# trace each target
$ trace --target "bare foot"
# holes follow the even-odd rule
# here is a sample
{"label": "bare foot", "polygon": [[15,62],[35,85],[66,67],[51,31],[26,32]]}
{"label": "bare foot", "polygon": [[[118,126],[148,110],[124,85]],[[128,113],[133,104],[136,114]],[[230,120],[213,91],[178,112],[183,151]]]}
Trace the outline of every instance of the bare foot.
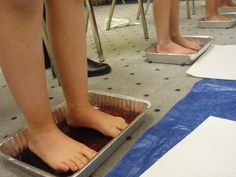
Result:
{"label": "bare foot", "polygon": [[97,130],[106,136],[115,137],[124,129],[128,126],[128,125],[123,118],[110,115],[103,112],[92,107],[93,106],[88,106],[87,108],[83,108],[83,110],[77,110],[69,111],[67,121],[68,125],[75,127],[83,127],[92,128]]}
{"label": "bare foot", "polygon": [[229,21],[230,19],[222,15],[210,15],[212,16],[208,16],[203,19],[206,21]]}
{"label": "bare foot", "polygon": [[57,128],[56,127],[46,131],[29,131],[29,140],[28,144],[30,149],[45,162],[51,167],[56,170],[59,171],[76,171],[80,169],[90,160],[96,155],[95,151],[80,143],[68,137],[64,134]]}
{"label": "bare foot", "polygon": [[181,36],[175,36],[177,37],[172,37],[172,40],[176,43],[186,48],[191,49],[197,51],[201,49],[201,45],[199,43],[188,40],[185,38]]}
{"label": "bare foot", "polygon": [[159,53],[166,53],[181,54],[192,54],[196,53],[196,50],[194,50],[187,48],[184,47],[171,41],[172,42],[166,43],[168,44],[160,45],[158,44],[156,47],[156,52]]}

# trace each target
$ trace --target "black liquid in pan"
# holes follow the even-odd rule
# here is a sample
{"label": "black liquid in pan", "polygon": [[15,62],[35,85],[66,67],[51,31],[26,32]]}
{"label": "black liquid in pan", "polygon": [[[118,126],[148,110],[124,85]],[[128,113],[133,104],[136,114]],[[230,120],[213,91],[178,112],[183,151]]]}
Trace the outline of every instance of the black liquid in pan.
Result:
{"label": "black liquid in pan", "polygon": [[[86,145],[97,152],[101,150],[112,138],[104,136],[104,135],[95,130],[86,128],[78,128],[68,127],[65,122],[62,122],[58,125],[60,129],[61,129],[70,137]],[[28,149],[25,150],[16,156],[17,159],[34,166],[42,170],[50,173],[56,176],[60,177],[64,177],[72,175],[73,173],[75,173],[70,171],[65,173],[57,172],[51,168],[33,153]],[[132,121],[137,115],[124,113],[120,112],[116,112],[108,110],[100,110],[102,111],[115,116],[119,116],[125,118],[125,119],[127,123],[131,123]]]}

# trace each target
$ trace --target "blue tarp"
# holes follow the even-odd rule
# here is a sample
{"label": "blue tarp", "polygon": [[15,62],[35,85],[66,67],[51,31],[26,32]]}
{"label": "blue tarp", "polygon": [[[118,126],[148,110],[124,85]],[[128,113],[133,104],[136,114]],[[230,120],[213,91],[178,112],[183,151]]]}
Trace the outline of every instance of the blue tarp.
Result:
{"label": "blue tarp", "polygon": [[199,125],[210,115],[229,119],[236,120],[236,81],[217,80],[209,79],[203,79],[195,84],[189,94],[177,103],[164,117],[161,121],[146,131],[137,141],[129,151],[115,167],[105,177],[138,177],[169,150],[184,138]]}

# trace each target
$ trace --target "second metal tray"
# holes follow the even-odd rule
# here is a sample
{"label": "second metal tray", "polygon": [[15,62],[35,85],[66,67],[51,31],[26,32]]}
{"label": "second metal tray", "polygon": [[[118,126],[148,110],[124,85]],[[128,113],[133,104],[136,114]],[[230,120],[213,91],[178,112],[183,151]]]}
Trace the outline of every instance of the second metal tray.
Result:
{"label": "second metal tray", "polygon": [[[106,112],[118,116],[122,115],[130,125],[124,130],[116,137],[112,139],[103,135],[99,133],[94,130],[88,129],[78,129],[80,136],[75,138],[82,139],[83,143],[92,148],[98,151],[98,153],[89,163],[76,173],[67,173],[59,174],[49,167],[37,157],[33,158],[34,154],[29,151],[27,143],[28,139],[28,135],[27,128],[21,130],[5,140],[0,142],[0,155],[8,161],[38,176],[49,177],[61,176],[80,177],[87,177],[93,173],[135,130],[139,127],[144,120],[144,113],[149,109],[151,105],[149,101],[121,95],[102,92],[95,91],[91,91],[88,95],[91,104],[96,108]],[[53,114],[55,121],[63,132],[68,133],[68,131],[72,131],[65,123],[66,113],[65,102],[57,107]],[[34,159],[29,162],[25,162],[27,158]],[[85,141],[89,138],[93,138],[93,141]],[[83,137],[81,137],[81,133]]]}
{"label": "second metal tray", "polygon": [[225,29],[233,27],[236,23],[236,15],[234,14],[221,14],[229,18],[229,20],[225,21],[208,21],[202,20],[199,22],[199,26],[202,28],[220,29]]}
{"label": "second metal tray", "polygon": [[234,12],[236,12],[236,7],[221,7],[217,9],[219,10],[218,11],[221,13]]}
{"label": "second metal tray", "polygon": [[199,42],[202,46],[202,47],[197,53],[189,55],[185,54],[176,54],[170,53],[172,54],[160,53],[151,52],[156,50],[152,49],[154,48],[156,44],[144,50],[145,53],[148,60],[148,61],[152,62],[170,64],[180,64],[178,65],[184,64],[188,65],[191,64],[201,55],[209,48],[211,44],[212,38],[208,36],[184,36],[186,39]]}

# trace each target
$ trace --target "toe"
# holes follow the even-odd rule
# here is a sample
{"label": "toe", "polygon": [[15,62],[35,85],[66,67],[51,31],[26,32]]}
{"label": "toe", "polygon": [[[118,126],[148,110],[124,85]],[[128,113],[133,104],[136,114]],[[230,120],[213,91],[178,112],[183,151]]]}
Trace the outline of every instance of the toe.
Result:
{"label": "toe", "polygon": [[111,131],[110,135],[111,137],[115,137],[119,135],[121,132],[122,131],[116,128],[113,128]]}
{"label": "toe", "polygon": [[124,119],[123,119],[117,124],[117,128],[121,130],[124,130],[128,125]]}
{"label": "toe", "polygon": [[84,145],[82,149],[81,150],[83,155],[89,160],[91,160],[95,155],[96,157],[97,152],[91,149]]}
{"label": "toe", "polygon": [[75,157],[73,157],[72,160],[74,164],[77,164],[75,165],[79,168],[76,170],[81,169],[82,169],[82,168],[84,165],[80,159]]}
{"label": "toe", "polygon": [[57,171],[64,172],[66,172],[70,170],[70,169],[68,165],[64,162],[59,162],[61,163],[55,164],[56,165],[51,167]]}
{"label": "toe", "polygon": [[87,164],[89,160],[83,155],[79,153],[78,153],[76,154],[75,154],[74,158],[79,159],[82,163],[82,164],[86,165]]}
{"label": "toe", "polygon": [[68,160],[67,163],[67,164],[71,171],[77,171],[79,168],[77,164],[76,165],[76,161],[75,163],[72,158]]}

